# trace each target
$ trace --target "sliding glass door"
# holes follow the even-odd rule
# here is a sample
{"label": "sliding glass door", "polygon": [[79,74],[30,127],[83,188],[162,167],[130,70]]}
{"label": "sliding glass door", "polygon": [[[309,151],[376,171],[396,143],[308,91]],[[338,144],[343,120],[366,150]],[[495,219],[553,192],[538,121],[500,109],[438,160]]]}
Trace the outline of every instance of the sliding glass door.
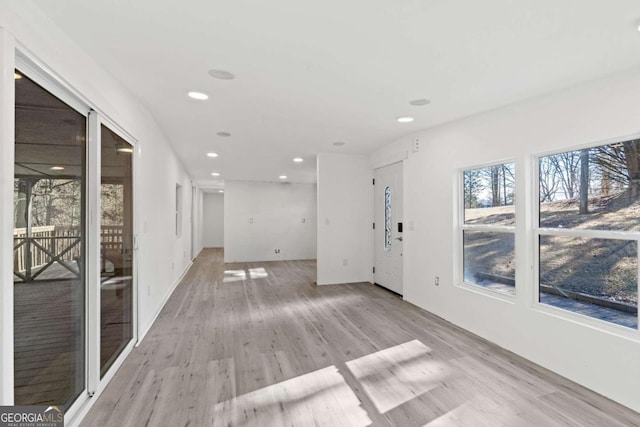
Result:
{"label": "sliding glass door", "polygon": [[85,247],[86,151],[87,118],[17,70],[15,76],[15,156],[14,201],[14,326],[15,405],[59,405],[67,408],[85,388]]}
{"label": "sliding glass door", "polygon": [[42,405],[57,406],[71,416],[104,384],[106,374],[120,363],[132,347],[135,338],[134,245],[134,194],[132,138],[105,117],[95,112],[75,95],[25,59],[25,72],[15,71],[15,141],[13,271],[14,301],[14,399],[15,405]]}
{"label": "sliding glass door", "polygon": [[104,375],[133,337],[133,259],[134,255],[133,244],[133,200],[132,163],[133,147],[124,139],[102,124],[100,129],[101,141],[101,191],[100,306],[100,377]]}

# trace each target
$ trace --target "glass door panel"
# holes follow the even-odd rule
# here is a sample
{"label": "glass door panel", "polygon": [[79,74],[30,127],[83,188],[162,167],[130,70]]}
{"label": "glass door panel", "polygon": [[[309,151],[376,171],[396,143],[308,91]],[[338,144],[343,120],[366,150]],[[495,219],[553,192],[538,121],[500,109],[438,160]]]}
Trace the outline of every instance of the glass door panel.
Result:
{"label": "glass door panel", "polygon": [[85,162],[87,123],[86,117],[16,70],[15,79],[15,165],[14,188],[14,326],[15,405],[56,405],[68,408],[85,388],[85,248],[85,193],[86,171]]}
{"label": "glass door panel", "polygon": [[100,360],[100,370],[102,378],[133,337],[133,238],[132,145],[102,124],[101,129],[101,229],[100,292],[101,297]]}

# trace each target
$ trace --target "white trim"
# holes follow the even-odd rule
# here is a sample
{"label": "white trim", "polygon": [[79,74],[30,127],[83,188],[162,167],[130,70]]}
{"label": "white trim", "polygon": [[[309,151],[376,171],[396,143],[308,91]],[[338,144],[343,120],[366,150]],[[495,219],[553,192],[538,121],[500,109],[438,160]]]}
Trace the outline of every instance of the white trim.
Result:
{"label": "white trim", "polygon": [[462,224],[460,228],[464,231],[485,232],[489,232],[510,233],[515,234],[516,227],[514,226],[493,225],[487,224]]}
{"label": "white trim", "polygon": [[184,270],[176,281],[171,287],[157,310],[145,330],[138,333],[138,340],[135,347],[138,347],[149,331],[153,325],[171,296],[177,287],[182,281],[193,264],[193,262],[189,262]]}
{"label": "white trim", "polygon": [[495,299],[504,302],[511,304],[515,304],[516,300],[514,295],[486,288],[480,285],[475,284],[467,282],[463,280],[455,285],[457,287],[463,290]]}
{"label": "white trim", "polygon": [[48,91],[54,96],[78,112],[86,117],[90,109],[89,102],[78,94],[64,79],[40,61],[25,47],[20,43],[16,41],[15,58],[15,68],[25,73],[27,77]]}
{"label": "white trim", "polygon": [[87,199],[86,242],[86,271],[87,293],[86,325],[87,391],[89,395],[94,394],[100,381],[100,330],[101,326],[100,311],[101,304],[100,279],[100,263],[101,185],[100,181],[101,147],[101,137],[99,129],[99,117],[95,111],[90,111],[89,118],[87,152],[88,157],[87,168],[86,195]]}
{"label": "white trim", "polygon": [[[13,256],[13,203],[0,203],[0,405],[12,406],[14,402],[14,319]],[[14,167],[15,109],[15,83],[13,75],[15,67],[15,38],[6,29],[0,28],[0,95],[0,161],[0,200],[7,201],[13,200]]]}
{"label": "white trim", "polygon": [[575,228],[538,228],[534,231],[539,235],[558,236],[581,238],[601,239],[622,240],[633,240],[637,241],[640,240],[640,232],[615,231],[611,230],[599,230]]}
{"label": "white trim", "polygon": [[120,368],[135,346],[135,342],[132,340],[125,348],[114,362],[96,389],[95,394],[91,397],[87,394],[82,395],[83,399],[77,401],[78,405],[77,410],[65,412],[65,426],[70,427],[74,427],[80,425],[84,418],[91,409],[116,373]]}

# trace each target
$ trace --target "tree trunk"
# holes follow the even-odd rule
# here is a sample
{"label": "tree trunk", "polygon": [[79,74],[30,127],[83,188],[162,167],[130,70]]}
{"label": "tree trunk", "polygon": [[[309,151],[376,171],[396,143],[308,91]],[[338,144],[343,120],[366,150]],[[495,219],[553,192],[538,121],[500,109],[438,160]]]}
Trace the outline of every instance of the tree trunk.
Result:
{"label": "tree trunk", "polygon": [[630,196],[632,199],[636,199],[640,197],[640,140],[629,141],[624,142],[624,147],[625,161],[629,180],[630,190]]}
{"label": "tree trunk", "polygon": [[492,206],[501,206],[500,195],[500,170],[498,166],[492,166],[491,169],[491,176],[492,198]]}
{"label": "tree trunk", "polygon": [[589,174],[589,149],[584,149],[580,151],[580,179],[579,202],[579,214],[588,214],[588,196]]}

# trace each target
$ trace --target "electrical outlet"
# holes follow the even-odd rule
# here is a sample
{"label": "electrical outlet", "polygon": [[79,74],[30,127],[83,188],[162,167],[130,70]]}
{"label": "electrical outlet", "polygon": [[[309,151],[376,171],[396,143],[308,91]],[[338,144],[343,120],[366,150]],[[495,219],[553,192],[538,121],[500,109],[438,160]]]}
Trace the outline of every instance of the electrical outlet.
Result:
{"label": "electrical outlet", "polygon": [[275,254],[279,254],[280,253],[280,249],[275,249]]}
{"label": "electrical outlet", "polygon": [[435,286],[439,286],[439,276],[435,276],[434,284]]}

